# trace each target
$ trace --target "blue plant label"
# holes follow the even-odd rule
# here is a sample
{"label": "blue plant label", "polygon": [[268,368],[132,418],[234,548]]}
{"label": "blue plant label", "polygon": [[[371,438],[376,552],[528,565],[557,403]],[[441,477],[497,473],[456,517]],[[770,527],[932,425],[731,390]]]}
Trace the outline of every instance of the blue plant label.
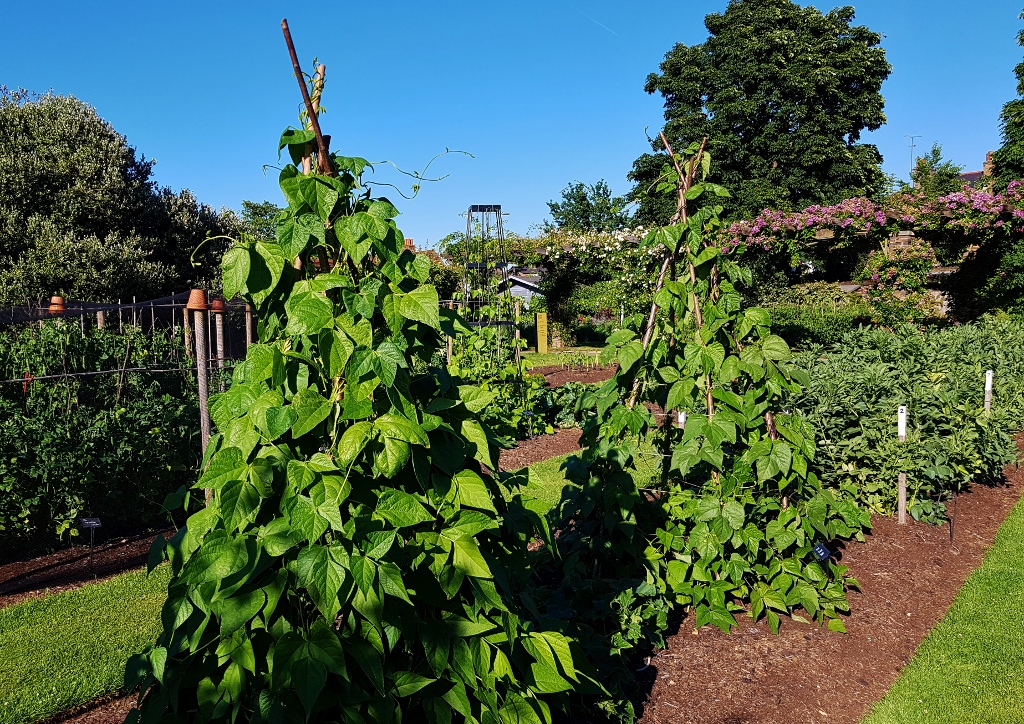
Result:
{"label": "blue plant label", "polygon": [[98,518],[81,518],[80,523],[81,527],[85,529],[96,528],[102,527],[101,520]]}
{"label": "blue plant label", "polygon": [[817,559],[822,562],[828,560],[831,554],[828,548],[824,544],[819,542],[813,546],[813,552]]}

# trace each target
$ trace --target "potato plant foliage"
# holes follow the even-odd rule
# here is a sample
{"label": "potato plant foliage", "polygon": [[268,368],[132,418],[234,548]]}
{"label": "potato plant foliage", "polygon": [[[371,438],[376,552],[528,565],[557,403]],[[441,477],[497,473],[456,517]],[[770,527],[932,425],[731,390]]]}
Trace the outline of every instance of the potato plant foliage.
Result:
{"label": "potato plant foliage", "polygon": [[[429,360],[462,325],[453,311],[439,310],[437,292],[427,283],[430,261],[405,249],[390,201],[374,197],[361,180],[368,162],[331,153],[329,173],[284,166],[279,179],[288,207],[276,219],[276,241],[241,241],[226,253],[223,263],[225,295],[241,294],[257,310],[259,340],[234,372],[231,388],[210,402],[218,433],[211,442],[204,473],[194,488],[212,490],[212,498],[164,547],[158,538],[150,567],[168,559],[174,572],[163,613],[164,632],[155,646],[129,663],[128,682],[143,692],[134,718],[143,722],[198,721],[316,722],[547,722],[570,688],[601,689],[587,677],[579,649],[562,634],[531,623],[519,612],[519,593],[530,575],[525,543],[546,525],[536,503],[513,492],[488,471],[498,469],[492,432],[478,419],[491,394],[457,384]],[[291,129],[279,141],[298,165],[310,153],[314,132]]]}

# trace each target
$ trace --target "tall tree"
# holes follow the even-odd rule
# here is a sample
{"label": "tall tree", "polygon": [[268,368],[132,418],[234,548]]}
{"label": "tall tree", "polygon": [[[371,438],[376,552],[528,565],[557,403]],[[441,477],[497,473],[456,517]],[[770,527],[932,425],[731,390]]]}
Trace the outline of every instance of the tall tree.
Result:
{"label": "tall tree", "polygon": [[[881,86],[892,69],[880,44],[881,36],[865,27],[852,25],[855,9],[845,6],[824,14],[812,7],[804,8],[788,0],[731,0],[724,13],[708,14],[704,23],[710,35],[704,43],[692,46],[679,43],[666,55],[659,72],[649,75],[644,90],[663,94],[665,101],[665,134],[673,146],[684,148],[706,136],[717,179],[735,194],[727,209],[733,215],[752,215],[765,208],[791,209],[818,203],[832,203],[851,196],[872,194],[885,180],[880,168],[881,156],[875,145],[859,143],[862,131],[877,129],[886,121]],[[653,192],[663,161],[651,153],[638,158],[629,176],[637,185],[632,195],[640,202],[638,217],[644,223],[665,223],[675,210],[671,202]]]}
{"label": "tall tree", "polygon": [[202,242],[208,235],[228,232],[227,219],[201,203],[187,190],[177,193],[154,183],[151,177],[154,162],[141,157],[92,107],[73,97],[48,94],[40,96],[0,87],[0,305],[20,304],[56,293],[79,299],[110,301],[135,295],[145,298],[180,291],[218,279],[216,271],[223,245]]}
{"label": "tall tree", "polygon": [[563,229],[576,232],[585,231],[603,231],[621,229],[628,225],[631,219],[625,208],[629,202],[626,197],[613,197],[606,180],[602,179],[595,184],[587,185],[579,181],[575,181],[566,186],[561,193],[561,201],[552,200],[547,202],[553,221],[545,225],[545,230]]}
{"label": "tall tree", "polygon": [[920,190],[930,197],[939,197],[960,190],[964,185],[964,181],[961,175],[964,167],[942,158],[942,148],[940,144],[934,143],[930,152],[924,156],[918,157],[914,169],[911,174],[914,188]]}
{"label": "tall tree", "polygon": [[243,199],[241,213],[241,230],[257,239],[268,240],[275,240],[275,221],[282,208],[270,201],[256,202]]}
{"label": "tall tree", "polygon": [[[1000,116],[1003,146],[993,154],[994,172],[999,182],[1004,186],[1011,181],[1024,178],[1024,61],[1015,65],[1014,72],[1018,82],[1017,87],[1018,97],[1008,102],[1003,106]],[[1024,47],[1024,29],[1017,34],[1017,44]],[[1024,12],[1018,17],[1024,19]]]}

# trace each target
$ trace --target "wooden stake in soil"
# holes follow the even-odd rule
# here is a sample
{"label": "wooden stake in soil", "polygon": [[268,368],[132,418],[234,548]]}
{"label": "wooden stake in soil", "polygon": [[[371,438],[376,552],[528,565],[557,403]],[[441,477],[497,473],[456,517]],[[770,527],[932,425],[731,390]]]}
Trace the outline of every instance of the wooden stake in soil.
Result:
{"label": "wooden stake in soil", "polygon": [[[900,472],[898,478],[898,522],[901,526],[906,524],[907,500],[907,481],[905,472]],[[905,405],[898,408],[898,440],[904,443],[906,439],[907,419],[907,409]]]}
{"label": "wooden stake in soil", "polygon": [[993,392],[993,388],[994,370],[987,370],[985,378],[984,405],[985,412],[991,411]]}
{"label": "wooden stake in soil", "polygon": [[246,347],[247,352],[252,342],[252,309],[251,305],[247,303],[246,305],[245,316],[246,331],[245,335]]}
{"label": "wooden stake in soil", "polygon": [[[205,311],[208,309],[205,291],[201,289],[193,289],[190,294],[186,310],[186,319],[190,311],[194,313],[195,341],[198,388],[200,407],[200,419],[202,450],[204,458],[211,432],[211,424],[208,407],[208,387],[206,341],[207,332]],[[207,504],[212,498],[212,490],[205,490]]]}

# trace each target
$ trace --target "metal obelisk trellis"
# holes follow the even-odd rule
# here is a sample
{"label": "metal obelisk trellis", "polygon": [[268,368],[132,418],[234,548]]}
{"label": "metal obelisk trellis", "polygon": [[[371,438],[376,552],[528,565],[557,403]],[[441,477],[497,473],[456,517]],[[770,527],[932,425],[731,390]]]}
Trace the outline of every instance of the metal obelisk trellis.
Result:
{"label": "metal obelisk trellis", "polygon": [[469,307],[480,307],[497,302],[502,290],[508,296],[508,265],[505,250],[505,240],[501,205],[471,205],[467,213],[467,226],[465,242],[465,264],[462,284],[464,316],[474,316]]}
{"label": "metal obelisk trellis", "polygon": [[518,320],[511,289],[511,268],[507,257],[502,208],[499,204],[470,205],[467,214],[463,275],[461,285],[461,314],[470,326],[494,328],[494,356],[497,361],[503,360],[503,352],[511,351],[517,371],[516,382],[520,395],[524,394],[522,378],[522,361],[519,347]]}

